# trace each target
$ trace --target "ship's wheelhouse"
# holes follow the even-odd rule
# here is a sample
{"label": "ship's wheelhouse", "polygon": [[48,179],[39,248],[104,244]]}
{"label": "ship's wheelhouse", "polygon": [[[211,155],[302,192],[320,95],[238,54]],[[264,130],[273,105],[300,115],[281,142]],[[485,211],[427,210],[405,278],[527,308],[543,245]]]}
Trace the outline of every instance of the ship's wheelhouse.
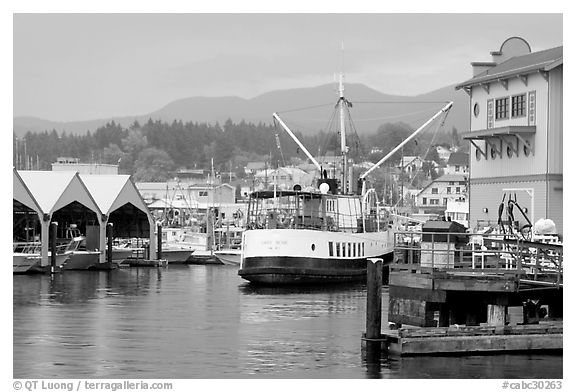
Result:
{"label": "ship's wheelhouse", "polygon": [[363,199],[356,195],[338,195],[296,191],[258,191],[251,194],[249,200],[247,220],[247,226],[248,230],[259,229],[303,229],[327,231],[352,232],[371,232],[381,230],[387,227],[387,218],[378,213],[377,202],[374,195],[367,194]]}

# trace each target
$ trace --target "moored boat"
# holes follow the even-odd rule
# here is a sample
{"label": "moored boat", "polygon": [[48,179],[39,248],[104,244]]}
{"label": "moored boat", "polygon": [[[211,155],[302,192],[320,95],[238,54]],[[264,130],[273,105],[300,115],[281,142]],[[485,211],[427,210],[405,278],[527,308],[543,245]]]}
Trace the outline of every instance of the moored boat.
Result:
{"label": "moored boat", "polygon": [[67,270],[87,270],[94,267],[99,263],[100,253],[99,251],[89,251],[81,248],[85,242],[85,237],[81,236],[72,239],[72,240],[66,249],[66,253],[69,253],[69,257],[62,266],[62,269]]}
{"label": "moored boat", "polygon": [[[19,274],[30,273],[42,273],[49,272],[51,268],[51,263],[45,266],[41,266],[41,252],[40,254],[41,243],[37,242],[30,242],[26,243],[13,243],[13,273]],[[56,256],[56,271],[60,270],[61,266],[67,261],[71,254],[70,252],[57,253]],[[48,252],[49,261],[51,261],[51,251]]]}
{"label": "moored boat", "polygon": [[221,264],[228,265],[234,265],[239,266],[241,261],[242,249],[224,249],[222,250],[214,251],[214,256],[219,260]]}
{"label": "moored boat", "polygon": [[339,99],[336,106],[340,114],[340,133],[342,163],[341,178],[328,178],[328,173],[310,153],[278,115],[274,112],[273,117],[298,145],[317,168],[320,178],[315,189],[303,192],[299,186],[291,190],[268,190],[252,192],[249,199],[246,230],[243,234],[241,260],[239,275],[252,283],[273,285],[282,284],[306,284],[350,282],[364,280],[366,276],[366,259],[371,258],[382,258],[386,264],[392,262],[394,249],[394,233],[388,213],[379,206],[376,190],[368,188],[367,176],[442,114],[446,114],[453,103],[447,105],[387,155],[360,176],[355,188],[348,155],[349,148],[346,143],[345,114],[352,105],[344,96],[343,79],[341,74],[339,89]]}

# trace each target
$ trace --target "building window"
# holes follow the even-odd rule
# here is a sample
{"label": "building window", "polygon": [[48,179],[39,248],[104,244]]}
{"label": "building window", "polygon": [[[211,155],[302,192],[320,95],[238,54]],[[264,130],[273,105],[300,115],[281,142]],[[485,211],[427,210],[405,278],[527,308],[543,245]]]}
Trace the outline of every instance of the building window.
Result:
{"label": "building window", "polygon": [[462,193],[460,192],[461,188],[460,187],[456,187],[455,189],[455,193],[458,194]]}
{"label": "building window", "polygon": [[199,191],[199,197],[207,197],[208,195],[208,191]]}
{"label": "building window", "polygon": [[509,98],[505,96],[505,98],[496,99],[495,102],[495,116],[496,120],[508,119],[509,102]]}
{"label": "building window", "polygon": [[457,165],[455,167],[455,172],[459,172],[460,171],[460,167],[461,166]]}
{"label": "building window", "polygon": [[493,160],[496,159],[497,155],[497,152],[492,146],[491,150],[491,154],[490,152],[491,157]]}
{"label": "building window", "polygon": [[432,188],[431,191],[432,194],[438,194],[438,188]]}
{"label": "building window", "polygon": [[513,156],[513,151],[511,147],[509,146],[507,146],[507,154],[509,158],[512,158]]}
{"label": "building window", "polygon": [[451,187],[447,187],[447,194],[451,194]]}
{"label": "building window", "polygon": [[427,204],[427,198],[425,197],[423,198],[422,199],[422,204],[425,205]]}
{"label": "building window", "polygon": [[447,201],[448,199],[447,198],[443,198],[443,205],[447,205]]}
{"label": "building window", "polygon": [[482,153],[480,149],[476,149],[475,152],[476,159],[479,161],[481,159]]}
{"label": "building window", "polygon": [[512,103],[511,112],[511,116],[512,118],[523,117],[526,115],[526,96],[527,95],[523,94],[522,95],[518,95],[514,96],[511,97],[511,105]]}
{"label": "building window", "polygon": [[439,199],[430,199],[430,205],[439,205]]}

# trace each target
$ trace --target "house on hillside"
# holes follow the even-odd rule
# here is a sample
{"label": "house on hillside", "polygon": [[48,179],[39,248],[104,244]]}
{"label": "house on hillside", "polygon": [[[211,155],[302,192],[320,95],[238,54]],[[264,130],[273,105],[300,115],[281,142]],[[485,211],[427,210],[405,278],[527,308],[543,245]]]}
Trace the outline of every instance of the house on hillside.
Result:
{"label": "house on hillside", "polygon": [[469,154],[466,153],[456,152],[451,153],[447,162],[445,170],[445,174],[467,174],[469,170]]}
{"label": "house on hillside", "polygon": [[517,36],[504,41],[497,51],[491,52],[492,61],[472,63],[472,78],[457,85],[456,89],[464,90],[470,96],[470,131],[461,136],[471,143],[470,176],[470,212],[471,228],[497,224],[499,206],[503,198],[515,197],[533,224],[537,219],[546,218],[554,221],[559,235],[563,230],[563,47],[559,47],[533,52],[528,42]]}
{"label": "house on hillside", "polygon": [[426,184],[418,194],[416,198],[416,206],[421,214],[426,213],[437,213],[443,215],[447,207],[448,201],[452,200],[459,201],[467,201],[467,176],[460,174],[446,174]]}
{"label": "house on hillside", "polygon": [[292,189],[296,185],[300,185],[302,189],[311,185],[312,185],[314,174],[310,174],[298,168],[292,167],[281,167],[279,168],[260,171],[254,176],[255,182],[255,189],[265,189],[266,185],[269,187],[275,185],[278,189],[287,190]]}
{"label": "house on hillside", "polygon": [[419,156],[403,156],[400,163],[398,167],[404,172],[408,174],[411,177],[417,173],[421,169],[424,162]]}

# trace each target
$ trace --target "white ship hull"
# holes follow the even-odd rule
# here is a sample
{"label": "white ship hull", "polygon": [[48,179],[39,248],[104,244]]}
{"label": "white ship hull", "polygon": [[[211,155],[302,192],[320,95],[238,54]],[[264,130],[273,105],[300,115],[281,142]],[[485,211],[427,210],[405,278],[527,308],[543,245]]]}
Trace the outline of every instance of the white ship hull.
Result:
{"label": "white ship hull", "polygon": [[86,270],[97,265],[99,262],[100,252],[92,251],[73,251],[68,260],[63,264],[62,268],[65,270]]}
{"label": "white ship hull", "polygon": [[[42,273],[50,271],[51,263],[46,266],[41,266],[41,258],[39,254],[19,253],[13,253],[13,273],[21,274],[22,273]],[[56,254],[56,270],[60,270],[60,268],[68,259],[70,255],[68,254]],[[49,257],[49,263],[51,260]]]}
{"label": "white ship hull", "polygon": [[239,275],[253,283],[271,284],[322,283],[350,282],[364,280],[366,276],[366,259],[374,257],[383,258],[386,263],[392,262],[394,247],[394,236],[392,230],[366,233],[336,232],[300,229],[286,230],[280,229],[268,230],[246,230],[243,239],[243,250]]}
{"label": "white ship hull", "polygon": [[223,250],[215,251],[214,255],[222,264],[229,265],[234,265],[239,266],[241,262],[241,258],[242,252],[240,249],[231,249],[227,250]]}

